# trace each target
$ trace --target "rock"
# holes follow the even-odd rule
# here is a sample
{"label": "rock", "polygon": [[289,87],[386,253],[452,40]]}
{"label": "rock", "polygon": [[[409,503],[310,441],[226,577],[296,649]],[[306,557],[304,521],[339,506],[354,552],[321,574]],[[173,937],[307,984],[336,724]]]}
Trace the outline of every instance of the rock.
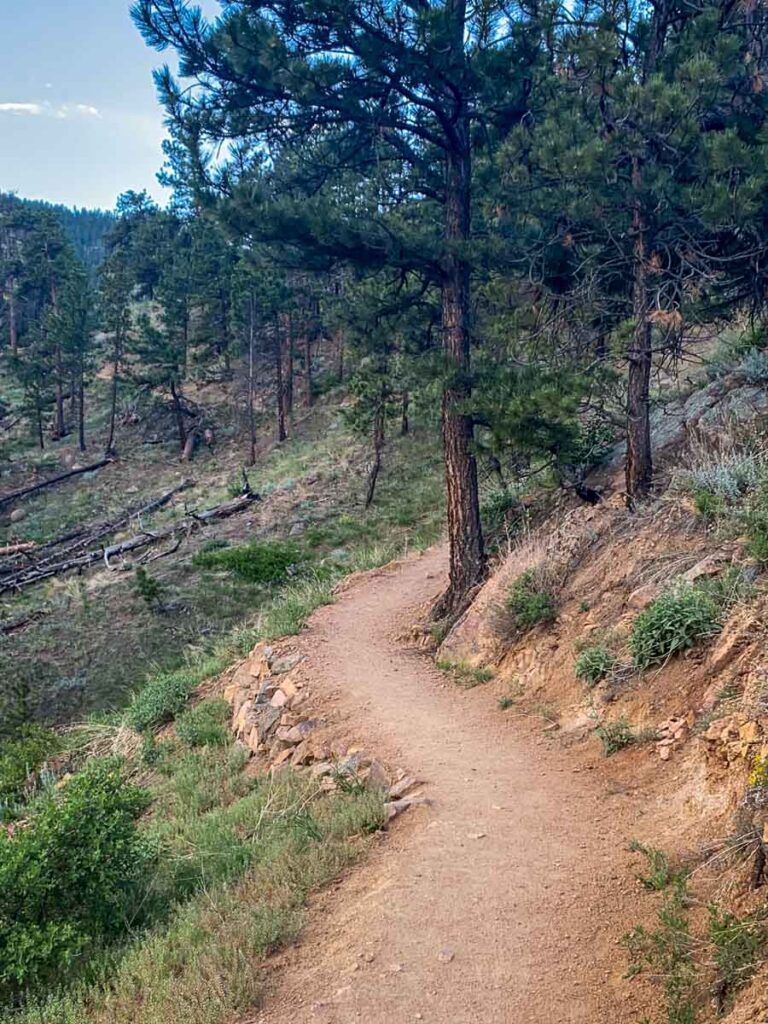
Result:
{"label": "rock", "polygon": [[439,963],[447,964],[453,961],[455,955],[453,949],[446,948],[441,950],[438,954],[437,958]]}
{"label": "rock", "polygon": [[288,742],[295,743],[301,743],[313,732],[317,725],[316,720],[311,719],[307,719],[292,727],[288,732],[285,737]]}
{"label": "rock", "polygon": [[385,791],[389,789],[389,781],[386,773],[382,765],[377,761],[373,759],[366,773],[365,780],[366,787],[373,790],[383,790]]}
{"label": "rock", "polygon": [[280,721],[282,712],[279,708],[268,707],[259,715],[258,728],[259,738],[262,743],[276,727]]}
{"label": "rock", "polygon": [[291,759],[294,752],[294,747],[288,747],[281,751],[274,759],[271,765],[271,770],[274,770],[287,763]]}
{"label": "rock", "polygon": [[474,840],[478,840],[486,837],[486,832],[473,832],[467,834],[467,838]]}
{"label": "rock", "polygon": [[297,684],[291,679],[289,675],[286,675],[280,682],[279,687],[283,692],[288,700],[291,701],[298,695],[299,691]]}
{"label": "rock", "polygon": [[415,806],[430,806],[432,801],[427,798],[406,798],[398,800],[387,802],[384,809],[388,820],[391,820],[409,808]]}
{"label": "rock", "polygon": [[254,702],[251,700],[245,700],[238,709],[237,713],[233,716],[232,727],[233,731],[238,735],[246,730],[246,726],[250,724],[250,716],[254,709]]}
{"label": "rock", "polygon": [[389,795],[391,800],[396,800],[401,798],[411,789],[418,784],[416,779],[406,776],[391,786],[389,790]]}
{"label": "rock", "polygon": [[758,742],[761,736],[761,730],[758,721],[748,721],[739,728],[739,739],[743,742],[749,744]]}
{"label": "rock", "polygon": [[322,778],[322,777],[334,774],[334,766],[332,762],[328,761],[320,761],[313,765],[311,769],[311,776],[314,778]]}
{"label": "rock", "polygon": [[269,704],[277,688],[274,684],[267,680],[266,682],[262,683],[255,701],[256,704],[262,706]]}
{"label": "rock", "polygon": [[629,595],[626,602],[628,607],[638,611],[643,610],[655,600],[659,596],[660,590],[659,586],[650,583],[638,588]]}
{"label": "rock", "polygon": [[273,675],[279,675],[287,673],[303,660],[303,656],[297,653],[291,654],[272,660],[269,665],[269,669]]}
{"label": "rock", "polygon": [[305,741],[294,747],[291,759],[291,765],[295,767],[301,766],[306,764],[313,760],[313,754],[309,743]]}
{"label": "rock", "polygon": [[671,746],[659,746],[659,754],[660,760],[665,761],[669,760],[671,756]]}
{"label": "rock", "polygon": [[10,522],[13,524],[20,522],[25,519],[27,515],[27,511],[22,508],[16,508],[11,512],[10,517]]}
{"label": "rock", "polygon": [[284,708],[288,701],[288,698],[282,689],[277,689],[273,695],[270,702],[271,707],[276,708]]}
{"label": "rock", "polygon": [[754,615],[750,612],[737,613],[731,621],[727,623],[710,654],[708,665],[710,671],[714,674],[720,674],[740,654],[743,647],[749,640],[754,630],[756,623]]}

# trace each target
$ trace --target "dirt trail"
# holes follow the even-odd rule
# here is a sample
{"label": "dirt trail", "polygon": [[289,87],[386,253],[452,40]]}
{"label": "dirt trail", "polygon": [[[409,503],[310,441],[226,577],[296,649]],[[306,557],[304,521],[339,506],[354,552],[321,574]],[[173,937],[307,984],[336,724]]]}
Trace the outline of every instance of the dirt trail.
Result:
{"label": "dirt trail", "polygon": [[417,608],[443,586],[444,552],[436,549],[393,570],[358,583],[335,604],[316,613],[302,642],[315,695],[327,701],[373,752],[418,776],[434,805],[408,811],[382,849],[333,892],[322,895],[301,944],[278,960],[265,1010],[250,1019],[265,1024],[403,1024],[421,1019],[428,1024],[592,1024],[637,1022],[642,992],[626,985],[626,956],[616,941],[636,920],[637,886],[627,868],[626,846],[636,810],[633,795],[609,791],[594,772],[574,773],[573,764],[540,731],[504,715],[481,690],[460,691],[422,655],[397,640]]}

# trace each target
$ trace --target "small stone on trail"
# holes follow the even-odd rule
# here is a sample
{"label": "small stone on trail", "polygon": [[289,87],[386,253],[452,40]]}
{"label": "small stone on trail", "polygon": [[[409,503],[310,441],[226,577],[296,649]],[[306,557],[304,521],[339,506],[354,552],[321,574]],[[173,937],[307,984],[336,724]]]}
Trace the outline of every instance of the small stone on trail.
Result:
{"label": "small stone on trail", "polygon": [[486,832],[474,832],[472,833],[468,833],[468,838],[470,839],[477,840],[486,837]]}
{"label": "small stone on trail", "polygon": [[389,795],[392,800],[396,800],[401,798],[411,789],[418,784],[419,781],[409,776],[406,776],[392,785],[389,790]]}
{"label": "small stone on trail", "polygon": [[270,662],[270,670],[273,675],[277,675],[286,673],[299,664],[303,656],[297,653],[287,655]]}
{"label": "small stone on trail", "polygon": [[288,699],[286,695],[282,690],[278,689],[272,696],[270,703],[273,708],[281,708],[285,706]]}
{"label": "small stone on trail", "polygon": [[453,960],[455,955],[452,949],[446,948],[439,952],[437,959],[441,963],[445,964],[449,963]]}

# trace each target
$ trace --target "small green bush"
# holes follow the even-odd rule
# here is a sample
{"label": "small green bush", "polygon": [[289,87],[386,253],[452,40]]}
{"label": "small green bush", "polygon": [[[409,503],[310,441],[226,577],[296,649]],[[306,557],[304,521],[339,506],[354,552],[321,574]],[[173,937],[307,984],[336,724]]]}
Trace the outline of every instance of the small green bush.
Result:
{"label": "small green bush", "polygon": [[45,987],[76,967],[88,949],[128,932],[140,917],[155,852],[136,826],[137,819],[148,803],[145,791],[124,782],[117,759],[94,760],[60,790],[39,799],[26,825],[10,835],[0,828],[0,996],[10,1003],[30,987]]}
{"label": "small green bush", "polygon": [[622,717],[612,722],[605,723],[597,727],[595,731],[602,744],[605,755],[610,756],[636,742],[637,738],[629,722]]}
{"label": "small green bush", "polygon": [[720,988],[724,995],[730,995],[748,983],[760,963],[762,950],[768,938],[765,923],[752,915],[741,919],[712,903],[709,907],[709,920],[708,925],[709,937],[714,948],[714,957]]}
{"label": "small green bush", "polygon": [[707,521],[714,521],[725,513],[727,507],[726,502],[722,495],[717,494],[704,488],[697,488],[693,494],[694,507],[697,515],[701,518]]}
{"label": "small green bush", "polygon": [[300,552],[295,546],[279,542],[254,542],[245,545],[234,547],[208,549],[197,552],[193,558],[193,563],[196,567],[204,569],[222,569],[227,570],[249,582],[265,584],[280,582],[288,576],[290,568],[299,561]]}
{"label": "small green bush", "polygon": [[134,585],[135,592],[145,603],[151,609],[155,609],[159,604],[163,588],[157,579],[148,574],[144,568],[140,566],[136,570]]}
{"label": "small green bush", "polygon": [[556,611],[554,597],[550,589],[542,582],[540,574],[534,568],[523,573],[514,581],[507,600],[507,606],[513,615],[515,628],[524,631],[539,623],[553,622],[556,617]]}
{"label": "small green bush", "polygon": [[220,670],[220,664],[212,658],[209,673],[205,663],[195,668],[183,668],[172,672],[162,673],[149,679],[140,690],[135,693],[124,713],[124,721],[130,727],[139,732],[161,725],[173,719],[185,706],[194,688],[208,675]]}
{"label": "small green bush", "polygon": [[222,746],[227,742],[228,734],[226,723],[230,713],[229,703],[221,698],[212,698],[203,701],[181,713],[176,720],[176,733],[181,740],[191,746]]}
{"label": "small green bush", "polygon": [[709,587],[686,585],[667,592],[647,607],[635,620],[629,639],[629,644],[635,666],[641,670],[666,661],[676,653],[715,635],[722,627],[721,610]]}
{"label": "small green bush", "polygon": [[609,675],[616,663],[616,658],[604,644],[597,644],[583,649],[576,659],[575,666],[575,672],[578,678],[590,685],[594,685]]}
{"label": "small green bush", "polygon": [[61,745],[58,737],[53,731],[29,724],[20,727],[14,739],[0,743],[0,820],[3,816],[3,808],[12,806],[22,799],[31,773],[37,771],[48,757],[57,752]]}
{"label": "small green bush", "polygon": [[491,533],[502,530],[509,525],[514,513],[521,509],[519,495],[512,490],[499,488],[486,495],[481,504],[481,514],[485,533]]}

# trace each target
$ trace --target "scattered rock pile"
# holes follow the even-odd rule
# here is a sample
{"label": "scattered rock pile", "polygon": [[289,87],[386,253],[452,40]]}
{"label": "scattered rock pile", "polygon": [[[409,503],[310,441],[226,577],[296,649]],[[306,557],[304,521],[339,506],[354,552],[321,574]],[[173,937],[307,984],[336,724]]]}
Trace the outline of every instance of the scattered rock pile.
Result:
{"label": "scattered rock pile", "polygon": [[768,718],[758,719],[751,719],[744,713],[734,713],[712,722],[703,734],[703,738],[707,743],[712,754],[729,765],[742,761],[750,763],[757,757],[768,757]]}
{"label": "scattered rock pile", "polygon": [[673,749],[676,745],[681,745],[685,740],[695,722],[695,715],[690,711],[686,717],[673,717],[661,723],[658,727],[657,732],[659,737],[656,746],[661,760],[669,760]]}
{"label": "scattered rock pile", "polygon": [[302,655],[290,652],[279,652],[265,643],[259,643],[225,683],[222,694],[232,708],[231,727],[238,741],[264,763],[265,770],[272,772],[288,767],[308,770],[323,790],[329,791],[357,785],[381,791],[387,796],[386,811],[389,820],[409,807],[430,803],[419,793],[411,793],[419,783],[401,770],[391,775],[376,759],[367,755],[363,749],[332,737],[325,721],[308,713],[309,690],[301,674]]}

